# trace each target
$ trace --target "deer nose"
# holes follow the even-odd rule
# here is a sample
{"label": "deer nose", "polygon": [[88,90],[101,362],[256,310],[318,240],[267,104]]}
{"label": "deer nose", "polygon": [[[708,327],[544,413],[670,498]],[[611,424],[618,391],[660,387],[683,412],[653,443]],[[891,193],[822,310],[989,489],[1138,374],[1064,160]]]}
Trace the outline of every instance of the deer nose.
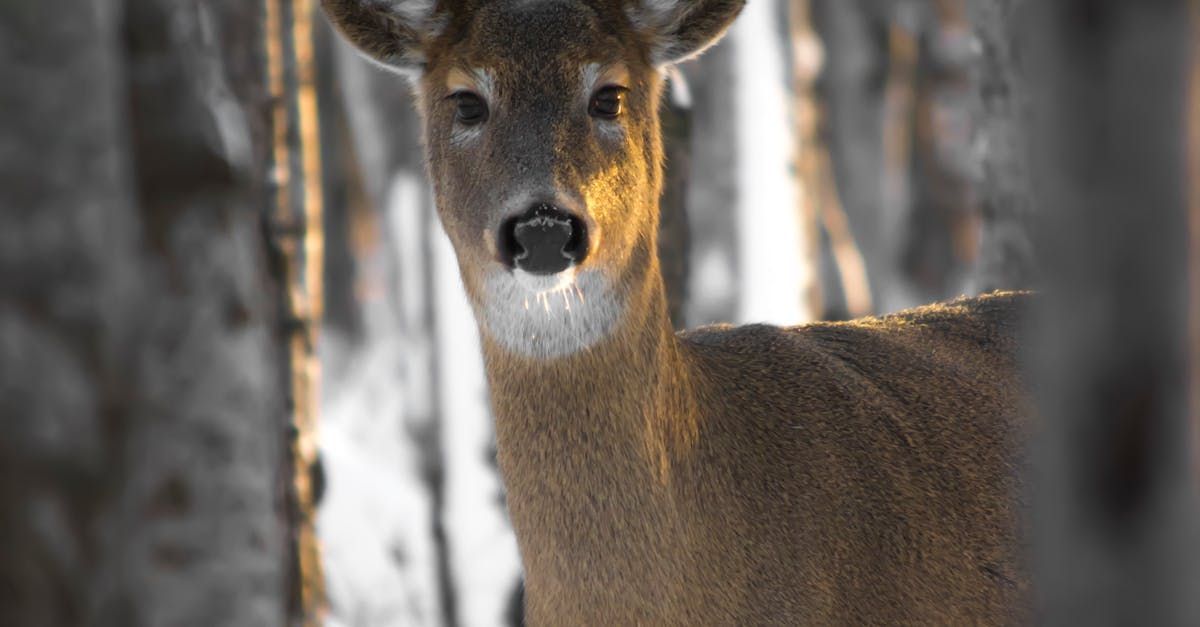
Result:
{"label": "deer nose", "polygon": [[501,261],[510,267],[538,275],[551,275],[563,271],[573,264],[581,264],[588,253],[587,231],[584,221],[569,213],[546,203],[538,203],[523,213],[508,219],[501,225],[498,239]]}

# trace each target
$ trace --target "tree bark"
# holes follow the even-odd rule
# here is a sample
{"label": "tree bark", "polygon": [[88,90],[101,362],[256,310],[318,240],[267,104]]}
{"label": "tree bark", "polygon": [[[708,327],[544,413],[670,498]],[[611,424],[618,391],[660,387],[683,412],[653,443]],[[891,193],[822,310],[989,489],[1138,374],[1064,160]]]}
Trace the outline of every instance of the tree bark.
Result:
{"label": "tree bark", "polygon": [[[823,63],[823,49],[812,27],[810,2],[806,0],[790,0],[786,3],[787,63],[790,95],[789,120],[794,139],[793,156],[795,173],[796,203],[795,209],[800,226],[800,246],[810,279],[801,297],[813,318],[822,318],[827,308],[821,272],[821,218],[826,209],[825,203],[837,198],[826,193],[831,174],[828,170],[827,150],[818,131],[819,111],[814,86]],[[840,207],[829,207],[829,211],[840,211]]]}
{"label": "tree bark", "polygon": [[1037,287],[1041,281],[1032,233],[1035,227],[1033,188],[1025,131],[1030,120],[1027,63],[1024,51],[1030,47],[1028,15],[1032,3],[1027,0],[968,0],[966,4],[969,19],[979,46],[979,56],[972,71],[975,142],[979,152],[971,159],[979,164],[979,174],[975,185],[979,192],[983,222],[980,255],[975,274],[976,285],[981,291]]}
{"label": "tree bark", "polygon": [[829,107],[819,81],[826,70],[826,46],[817,33],[815,19],[820,7],[810,0],[792,0],[789,4],[789,22],[793,108],[792,113],[796,136],[796,161],[801,215],[808,235],[809,263],[820,276],[813,283],[809,297],[813,309],[823,319],[844,319],[868,315],[874,311],[865,261],[852,233],[837,185],[830,153],[830,126]]}
{"label": "tree bark", "polygon": [[1193,625],[1197,623],[1196,481],[1190,467],[1187,410],[1187,240],[1186,91],[1190,35],[1186,0],[1137,2],[1058,0],[1037,7],[1034,103],[1042,113],[1029,138],[1034,142],[1042,238],[1040,251],[1050,284],[1045,296],[1044,322],[1035,343],[1042,358],[1035,375],[1041,404],[1035,493],[1034,554],[1042,620],[1048,624],[1122,624]]}
{"label": "tree bark", "polygon": [[1200,478],[1200,0],[1191,0],[1191,25],[1193,36],[1191,63],[1189,119],[1190,225],[1190,282],[1191,297],[1189,309],[1189,319],[1191,323],[1191,354],[1190,373],[1193,470],[1193,475]]}
{"label": "tree bark", "polygon": [[913,78],[914,97],[910,125],[909,216],[900,259],[906,281],[917,300],[924,302],[947,299],[972,290],[970,283],[978,261],[980,216],[974,185],[971,157],[973,138],[969,121],[973,86],[969,78],[972,56],[972,36],[965,17],[964,0],[935,0],[922,4],[916,14],[916,46],[917,62]]}
{"label": "tree bark", "polygon": [[667,297],[669,316],[676,329],[686,328],[685,307],[688,300],[688,285],[690,270],[691,235],[689,227],[689,213],[687,205],[687,188],[692,175],[692,97],[687,80],[679,70],[672,70],[666,85],[667,93],[660,109],[664,151],[663,187],[660,205],[660,221],[658,237],[658,251]]}
{"label": "tree bark", "polygon": [[275,273],[280,286],[279,294],[287,351],[285,356],[287,403],[290,412],[288,468],[291,479],[286,485],[285,498],[290,536],[288,546],[288,599],[289,623],[311,625],[319,623],[326,607],[323,571],[315,530],[316,504],[325,479],[318,455],[317,432],[320,370],[316,355],[318,332],[324,308],[323,208],[322,173],[313,25],[314,8],[310,0],[265,0],[267,72],[270,93],[272,134],[270,158],[272,191],[267,218],[267,233],[276,256]]}
{"label": "tree bark", "polygon": [[883,219],[884,195],[884,97],[888,67],[887,20],[884,4],[873,0],[811,0],[812,24],[825,48],[823,69],[815,88],[824,109],[823,130],[830,154],[832,172],[851,233],[862,256],[869,282],[870,300],[875,310],[888,308],[893,304],[884,294],[885,286],[898,282],[893,229],[888,229]]}
{"label": "tree bark", "polygon": [[11,2],[0,7],[0,36],[7,44],[0,67],[7,88],[0,97],[6,141],[0,155],[0,276],[5,288],[0,291],[0,414],[5,432],[0,444],[0,619],[7,624],[184,625],[279,625],[285,620],[283,511],[285,412],[281,390],[281,350],[258,208],[264,197],[267,121],[259,6],[233,2],[164,4],[140,0],[127,3]]}
{"label": "tree bark", "polygon": [[737,152],[734,98],[732,86],[734,79],[734,41],[728,36],[696,60],[680,66],[693,97],[691,146],[691,171],[702,175],[688,177],[686,193],[691,239],[689,258],[688,300],[684,311],[687,327],[734,320],[737,310],[736,277],[739,271],[736,235]]}
{"label": "tree bark", "polygon": [[785,0],[775,0],[748,4],[726,36],[733,43],[734,81],[724,87],[733,91],[733,119],[737,149],[735,202],[732,208],[736,215],[738,264],[738,308],[735,322],[762,322],[784,325],[813,321],[817,313],[812,298],[817,277],[812,244],[815,240],[803,215],[801,189],[796,173],[796,129],[792,112],[788,4]]}

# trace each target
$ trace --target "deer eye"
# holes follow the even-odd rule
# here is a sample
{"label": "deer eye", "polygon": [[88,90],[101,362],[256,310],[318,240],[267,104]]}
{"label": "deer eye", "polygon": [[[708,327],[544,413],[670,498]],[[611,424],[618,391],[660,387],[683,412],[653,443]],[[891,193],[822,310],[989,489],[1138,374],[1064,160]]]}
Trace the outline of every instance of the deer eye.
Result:
{"label": "deer eye", "polygon": [[593,95],[589,105],[589,116],[605,119],[614,119],[622,113],[624,100],[628,89],[617,86],[607,86],[600,89]]}
{"label": "deer eye", "polygon": [[486,104],[480,96],[467,90],[453,93],[449,98],[455,100],[456,106],[455,116],[457,121],[465,125],[477,125],[487,120],[488,114],[488,109]]}

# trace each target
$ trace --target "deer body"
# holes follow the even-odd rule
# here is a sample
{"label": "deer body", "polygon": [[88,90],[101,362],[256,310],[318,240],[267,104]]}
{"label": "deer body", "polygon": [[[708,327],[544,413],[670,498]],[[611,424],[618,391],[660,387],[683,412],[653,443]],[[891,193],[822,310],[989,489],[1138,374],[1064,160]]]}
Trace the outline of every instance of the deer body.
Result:
{"label": "deer body", "polygon": [[[531,624],[983,624],[1019,621],[1026,589],[1018,549],[1019,386],[1016,381],[1011,322],[1022,297],[997,294],[873,320],[782,329],[764,326],[704,329],[675,336],[664,320],[641,338],[621,338],[561,363],[519,362],[490,345],[486,350],[502,470],[527,572],[527,612]],[[538,381],[552,381],[571,393],[528,394]]]}
{"label": "deer body", "polygon": [[532,625],[867,624],[962,624],[1018,622],[1026,616],[1026,583],[1020,561],[1021,397],[1012,337],[1023,296],[994,294],[881,318],[783,329],[768,326],[714,327],[676,334],[669,323],[655,247],[661,151],[657,114],[661,67],[696,53],[717,39],[740,10],[741,0],[493,0],[429,3],[376,0],[323,0],[336,25],[372,59],[416,76],[438,212],[452,241],[479,327],[496,424],[499,461],[526,574],[526,616]]}

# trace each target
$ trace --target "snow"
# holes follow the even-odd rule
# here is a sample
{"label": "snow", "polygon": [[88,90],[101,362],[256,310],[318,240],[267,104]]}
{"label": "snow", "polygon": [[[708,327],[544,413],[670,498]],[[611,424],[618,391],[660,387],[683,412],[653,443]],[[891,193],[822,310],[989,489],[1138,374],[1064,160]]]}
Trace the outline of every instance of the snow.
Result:
{"label": "snow", "polygon": [[[361,627],[393,627],[439,625],[441,618],[430,492],[421,477],[421,455],[411,434],[431,419],[432,405],[427,360],[432,347],[421,331],[422,302],[420,258],[399,238],[394,245],[382,244],[360,258],[359,279],[364,285],[362,303],[364,339],[356,344],[326,330],[320,347],[325,376],[321,431],[322,453],[328,485],[318,513],[318,534],[322,541],[330,608],[328,624]],[[396,175],[393,182],[384,219],[383,241],[406,232],[419,236],[406,222],[419,214],[421,182],[412,175]],[[400,290],[401,298],[393,299],[389,287]]]}
{"label": "snow", "polygon": [[[412,452],[404,453],[394,432],[379,438],[381,419],[372,426],[359,419],[375,414],[360,404],[369,402],[370,394],[361,389],[348,392],[345,398],[326,409],[330,414],[322,432],[322,450],[328,478],[327,496],[320,511],[318,526],[322,541],[331,611],[329,625],[343,624],[358,627],[394,627],[438,624],[436,580],[429,522],[431,514],[429,496],[411,468],[406,468],[403,460],[413,458]],[[381,354],[361,365],[364,373]]]}

